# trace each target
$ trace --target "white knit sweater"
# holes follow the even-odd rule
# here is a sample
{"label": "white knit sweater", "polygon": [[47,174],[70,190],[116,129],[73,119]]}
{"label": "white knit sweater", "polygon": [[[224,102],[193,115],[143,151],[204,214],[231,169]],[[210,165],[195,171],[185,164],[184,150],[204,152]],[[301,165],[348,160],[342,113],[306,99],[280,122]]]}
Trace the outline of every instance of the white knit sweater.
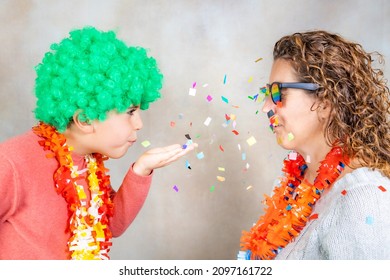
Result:
{"label": "white knit sweater", "polygon": [[[340,260],[373,259],[390,259],[390,179],[379,172],[366,168],[359,168],[339,179],[328,192],[324,194],[314,207],[312,214],[318,214],[318,218],[309,222],[296,239],[280,251],[276,258],[278,260],[292,259],[297,260],[336,259]],[[384,187],[386,191],[380,190],[379,186]]]}
{"label": "white knit sweater", "polygon": [[[380,172],[371,170],[367,168],[359,168],[346,175],[336,182],[328,193],[323,196],[316,204],[313,213],[318,213],[318,219],[310,221],[294,241],[281,250],[276,259],[390,259],[390,179],[383,176]],[[383,192],[378,186],[384,187],[387,191]],[[343,190],[347,192],[343,195]]]}

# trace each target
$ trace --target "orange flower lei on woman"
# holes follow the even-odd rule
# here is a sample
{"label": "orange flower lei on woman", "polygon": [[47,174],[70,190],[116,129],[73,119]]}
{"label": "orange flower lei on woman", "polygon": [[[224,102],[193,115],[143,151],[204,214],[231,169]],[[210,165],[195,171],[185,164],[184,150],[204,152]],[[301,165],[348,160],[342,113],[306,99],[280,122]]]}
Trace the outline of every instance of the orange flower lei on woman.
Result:
{"label": "orange flower lei on woman", "polygon": [[265,204],[268,206],[265,213],[251,229],[250,232],[243,232],[241,239],[241,247],[243,251],[247,251],[246,256],[247,259],[274,259],[280,250],[292,241],[301,231],[305,226],[308,220],[316,218],[316,214],[312,215],[312,211],[315,204],[320,198],[323,191],[331,186],[339,176],[349,160],[343,156],[341,147],[334,147],[327,155],[320,165],[317,176],[313,185],[304,179],[304,172],[307,166],[302,156],[298,154],[296,159],[285,158],[283,171],[285,175],[279,186],[274,189],[274,195],[271,197],[265,196]]}
{"label": "orange flower lei on woman", "polygon": [[62,195],[68,204],[69,220],[69,229],[72,234],[68,242],[69,251],[71,255],[71,259],[79,260],[96,259],[109,259],[108,253],[110,249],[112,234],[108,226],[109,219],[113,214],[113,204],[110,197],[111,188],[110,183],[110,179],[106,172],[103,161],[107,159],[100,154],[87,155],[85,158],[87,163],[88,175],[88,181],[91,198],[89,205],[83,187],[76,182],[79,176],[82,171],[78,171],[72,160],[71,153],[72,148],[67,146],[65,136],[61,134],[53,127],[43,123],[33,127],[33,132],[44,139],[38,142],[46,150],[50,150],[53,154],[45,155],[49,158],[55,157],[59,163],[59,167],[54,174],[55,185],[57,193]]}

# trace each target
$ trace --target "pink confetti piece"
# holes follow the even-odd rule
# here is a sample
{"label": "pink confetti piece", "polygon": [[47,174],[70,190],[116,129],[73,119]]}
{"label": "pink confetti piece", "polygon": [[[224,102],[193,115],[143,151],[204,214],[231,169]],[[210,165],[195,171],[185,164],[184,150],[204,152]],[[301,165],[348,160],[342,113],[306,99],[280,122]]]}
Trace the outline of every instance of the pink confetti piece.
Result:
{"label": "pink confetti piece", "polygon": [[176,185],[172,188],[177,192],[179,191],[179,190],[177,186]]}
{"label": "pink confetti piece", "polygon": [[206,98],[208,102],[211,102],[213,99],[211,95],[208,95]]}
{"label": "pink confetti piece", "polygon": [[192,86],[194,89],[196,86],[196,82],[194,82]]}
{"label": "pink confetti piece", "polygon": [[171,121],[170,124],[171,127],[175,127],[176,123],[173,121]]}
{"label": "pink confetti piece", "polygon": [[224,152],[224,147],[223,149],[222,145],[219,145],[219,149],[223,152]]}

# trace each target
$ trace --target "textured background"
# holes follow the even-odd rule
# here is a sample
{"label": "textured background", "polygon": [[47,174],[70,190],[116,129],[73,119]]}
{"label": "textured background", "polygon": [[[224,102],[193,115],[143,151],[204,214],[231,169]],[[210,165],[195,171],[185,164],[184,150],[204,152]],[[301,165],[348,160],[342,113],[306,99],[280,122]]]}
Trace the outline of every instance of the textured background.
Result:
{"label": "textured background", "polygon": [[[317,29],[325,29],[362,44],[367,51],[380,51],[390,62],[390,2],[377,0],[368,1],[346,0],[313,1],[309,0],[219,1],[157,1],[145,0],[135,1],[117,0],[105,1],[69,0],[65,1],[35,0],[0,0],[0,141],[28,130],[35,122],[32,112],[35,102],[33,90],[35,77],[34,66],[38,64],[52,42],[57,42],[68,35],[69,30],[89,25],[105,30],[116,29],[119,38],[131,45],[144,46],[157,59],[164,76],[163,98],[151,105],[150,110],[143,112],[144,128],[139,134],[139,140],[122,159],[109,161],[113,185],[118,186],[129,166],[146,149],[139,143],[148,139],[154,147],[186,142],[185,134],[189,134],[200,145],[196,152],[166,168],[155,171],[151,191],[139,215],[124,235],[114,240],[111,259],[236,259],[242,229],[248,230],[261,214],[263,194],[270,193],[273,182],[278,175],[286,152],[278,147],[272,134],[269,130],[266,116],[262,113],[256,114],[263,104],[251,102],[246,96],[256,94],[260,85],[266,84],[272,60],[272,45],[282,36],[293,32]],[[237,135],[233,134],[233,122],[224,127],[226,113],[236,115]],[[189,90],[196,81],[196,96],[189,96]],[[245,141],[252,135],[258,142],[251,146]],[[209,126],[203,125],[208,116],[212,119]],[[205,157],[199,160],[196,155],[202,151]],[[186,159],[191,165],[191,171],[185,167]],[[226,177],[224,182],[217,181],[217,176]],[[213,101],[207,102],[206,95],[212,95]],[[222,95],[228,99],[229,103],[222,102]],[[385,74],[389,77],[388,65]],[[172,190],[175,184],[179,191]],[[224,153],[218,148],[222,145]]]}

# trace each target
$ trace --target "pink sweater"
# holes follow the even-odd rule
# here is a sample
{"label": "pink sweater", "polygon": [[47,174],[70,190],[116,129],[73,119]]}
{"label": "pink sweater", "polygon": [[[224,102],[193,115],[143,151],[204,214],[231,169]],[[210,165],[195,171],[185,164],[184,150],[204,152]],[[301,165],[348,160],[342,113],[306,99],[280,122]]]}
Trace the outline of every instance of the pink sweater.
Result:
{"label": "pink sweater", "polygon": [[[39,137],[30,131],[22,135],[18,136],[0,144],[0,259],[69,259],[67,244],[70,234],[65,232],[68,227],[68,219],[67,204],[62,196],[57,194],[54,186],[53,175],[58,166],[56,159],[44,157],[46,153],[38,143]],[[114,215],[110,221],[110,228],[114,237],[120,236],[132,222],[144,203],[150,187],[152,176],[143,177],[136,174],[130,168],[117,192],[114,191]],[[84,169],[86,165],[83,157],[73,153],[74,165],[78,165],[79,170]],[[85,179],[80,179],[79,183],[83,185],[87,193],[89,193]]]}

